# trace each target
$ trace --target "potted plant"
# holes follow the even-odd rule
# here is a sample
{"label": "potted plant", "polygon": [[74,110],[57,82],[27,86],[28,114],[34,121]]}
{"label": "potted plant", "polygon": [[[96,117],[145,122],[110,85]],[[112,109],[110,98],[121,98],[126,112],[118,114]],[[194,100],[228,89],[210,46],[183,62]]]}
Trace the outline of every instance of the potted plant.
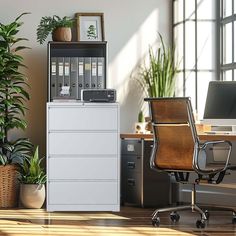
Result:
{"label": "potted plant", "polygon": [[23,13],[12,22],[5,25],[0,22],[0,207],[15,207],[18,203],[18,194],[19,184],[17,181],[17,172],[18,164],[22,162],[24,158],[31,154],[32,146],[28,139],[22,138],[15,140],[10,140],[9,136],[9,132],[14,129],[25,129],[27,125],[25,120],[22,118],[24,117],[26,108],[24,104],[25,101],[29,100],[29,95],[25,88],[28,84],[26,82],[26,77],[20,70],[23,66],[23,57],[17,53],[27,47],[18,45],[19,42],[26,40],[25,38],[19,38],[15,35],[18,33],[20,27],[23,23],[18,20],[27,13]]}
{"label": "potted plant", "polygon": [[161,45],[157,50],[156,54],[151,46],[149,49],[149,65],[144,64],[141,68],[140,76],[139,81],[147,93],[149,97],[170,97],[174,95],[175,87],[175,78],[177,71],[177,67],[174,61],[174,48],[166,47],[163,41],[161,34],[159,34]]}
{"label": "potted plant", "polygon": [[144,115],[142,110],[141,110],[138,115],[138,122],[135,122],[135,133],[143,133],[147,132],[145,130],[146,125]]}
{"label": "potted plant", "polygon": [[41,45],[45,41],[49,34],[52,33],[52,37],[53,41],[71,41],[72,37],[72,34],[71,29],[73,25],[74,21],[74,19],[66,16],[62,17],[62,18],[56,15],[52,17],[46,16],[41,19],[37,29],[37,40]]}
{"label": "potted plant", "polygon": [[43,158],[39,158],[38,147],[37,145],[34,155],[30,158],[26,158],[23,163],[20,169],[20,177],[19,179],[21,184],[20,185],[20,201],[23,205],[24,207],[29,208],[41,208],[45,200],[45,188],[46,176],[45,172],[41,166],[41,162]]}

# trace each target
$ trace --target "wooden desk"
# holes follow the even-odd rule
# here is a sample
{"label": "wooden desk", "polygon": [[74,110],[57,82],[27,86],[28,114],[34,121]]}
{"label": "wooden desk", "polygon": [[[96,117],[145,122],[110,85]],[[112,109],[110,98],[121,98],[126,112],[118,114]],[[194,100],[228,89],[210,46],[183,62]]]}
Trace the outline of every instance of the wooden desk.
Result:
{"label": "wooden desk", "polygon": [[[201,141],[202,140],[221,140],[236,141],[236,134],[215,134],[199,133],[198,135]],[[153,139],[153,134],[144,134],[128,133],[124,133],[119,136],[122,138],[132,138],[149,139]]]}
{"label": "wooden desk", "polygon": [[198,135],[201,141],[202,140],[221,140],[236,141],[236,134],[211,134],[203,133],[199,133]]}
{"label": "wooden desk", "polygon": [[[198,190],[201,194],[200,200],[198,197],[198,202],[204,205],[212,204],[212,199],[215,199],[215,201],[219,202],[223,205],[228,206],[236,205],[235,197],[236,193],[236,187],[234,175],[232,174],[231,180],[227,175],[227,181],[219,185],[215,185],[203,184],[206,186],[198,186]],[[192,191],[191,190],[189,185],[183,185],[179,191],[178,189],[178,185],[172,182],[172,189],[173,189],[171,197],[171,202],[174,203],[178,201],[183,202],[187,202],[191,196],[187,195]],[[203,133],[199,133],[199,138],[204,141],[219,140],[223,140],[236,141],[236,134],[232,135],[227,134],[223,135],[209,134]],[[127,133],[123,133],[120,136],[123,140],[128,139],[132,142],[134,138],[138,140],[141,139],[143,143],[146,140],[153,140],[153,134],[143,134]],[[208,188],[207,186],[212,186]],[[178,192],[181,191],[181,194]],[[222,196],[224,196],[223,198],[222,200]]]}

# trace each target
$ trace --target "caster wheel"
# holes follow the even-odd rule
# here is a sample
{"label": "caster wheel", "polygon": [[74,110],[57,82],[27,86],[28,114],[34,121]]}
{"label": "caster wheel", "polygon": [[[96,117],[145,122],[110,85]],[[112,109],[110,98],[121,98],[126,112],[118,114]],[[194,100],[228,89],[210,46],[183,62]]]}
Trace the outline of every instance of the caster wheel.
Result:
{"label": "caster wheel", "polygon": [[179,214],[175,212],[174,212],[170,214],[170,218],[172,222],[178,222],[180,218]]}
{"label": "caster wheel", "polygon": [[236,218],[235,215],[232,219],[232,224],[236,224]]}
{"label": "caster wheel", "polygon": [[207,219],[208,220],[209,220],[210,214],[207,210],[204,212]]}
{"label": "caster wheel", "polygon": [[152,219],[152,224],[154,227],[158,227],[160,223],[160,219],[158,216],[156,219]]}
{"label": "caster wheel", "polygon": [[196,223],[196,227],[199,228],[205,228],[205,222],[202,220],[197,220]]}

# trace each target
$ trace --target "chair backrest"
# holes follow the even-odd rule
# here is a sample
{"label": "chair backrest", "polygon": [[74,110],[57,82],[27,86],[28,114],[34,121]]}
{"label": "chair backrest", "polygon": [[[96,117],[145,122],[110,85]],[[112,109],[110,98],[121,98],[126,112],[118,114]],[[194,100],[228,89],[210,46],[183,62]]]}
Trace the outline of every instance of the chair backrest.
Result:
{"label": "chair backrest", "polygon": [[149,102],[151,114],[154,136],[154,149],[152,155],[152,159],[154,163],[156,168],[168,171],[194,171],[193,166],[194,151],[194,147],[198,139],[194,122],[194,119],[191,105],[190,98],[148,98],[144,100]]}

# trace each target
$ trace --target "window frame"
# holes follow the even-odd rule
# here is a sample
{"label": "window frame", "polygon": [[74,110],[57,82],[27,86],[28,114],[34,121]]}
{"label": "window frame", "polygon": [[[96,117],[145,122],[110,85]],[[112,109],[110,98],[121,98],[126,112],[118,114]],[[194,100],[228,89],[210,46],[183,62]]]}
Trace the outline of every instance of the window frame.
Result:
{"label": "window frame", "polygon": [[[199,19],[198,16],[198,4],[199,4],[197,0],[194,0],[194,5],[195,3],[194,10],[195,14],[194,18],[189,18],[187,19],[185,14],[186,10],[186,1],[189,1],[187,0],[182,0],[183,2],[183,10],[182,8],[183,13],[183,17],[182,21],[176,21],[175,23],[176,18],[175,13],[176,13],[178,9],[177,4],[176,5],[177,9],[175,9],[175,2],[181,1],[179,0],[172,0],[172,43],[174,46],[175,42],[174,41],[175,37],[174,32],[175,34],[175,27],[181,24],[183,24],[183,46],[182,44],[183,50],[183,69],[179,70],[178,72],[182,73],[181,79],[183,80],[183,93],[182,91],[183,96],[186,96],[186,73],[191,73],[191,72],[195,73],[195,80],[194,82],[195,86],[194,91],[195,93],[193,97],[194,97],[195,101],[193,105],[195,109],[198,113],[199,105],[198,103],[199,99],[198,95],[199,91],[198,87],[199,87],[198,83],[199,81],[198,74],[202,72],[207,72],[214,73],[216,74],[216,78],[219,79],[219,71],[217,70],[219,61],[220,50],[218,49],[217,48],[218,42],[215,42],[215,45],[211,46],[216,50],[216,60],[212,61],[215,66],[214,67],[214,68],[205,69],[199,68],[198,63],[198,22],[210,22],[215,23],[216,26],[218,17],[217,14],[218,8],[216,3],[215,8],[211,9],[215,14],[215,19]],[[185,40],[186,36],[186,23],[191,21],[194,22],[195,34],[194,38],[195,42],[194,51],[195,49],[195,56],[194,61],[195,59],[194,65],[195,65],[193,69],[186,69],[186,44]],[[218,29],[217,26],[215,30],[217,36],[218,34]],[[217,0],[218,3],[219,0]],[[214,24],[213,27],[215,27]]]}
{"label": "window frame", "polygon": [[[235,41],[235,31],[234,26],[236,26],[236,15],[234,12],[235,7],[234,0],[226,0],[228,1],[232,1],[232,10],[231,15],[227,16],[224,16],[225,8],[225,0],[217,0],[217,6],[218,12],[217,10],[218,16],[217,15],[218,23],[218,36],[219,40],[217,43],[219,46],[220,50],[218,60],[219,61],[218,66],[219,70],[218,75],[219,73],[220,80],[226,80],[225,75],[227,71],[232,71],[232,79],[230,80],[234,81],[236,77],[236,65],[235,58],[236,60],[235,49],[236,48]],[[232,50],[232,58],[230,63],[225,63],[226,59],[225,57],[226,53],[225,44],[226,39],[225,30],[226,25],[231,23],[232,25],[232,34],[231,32],[232,38],[231,37],[232,42],[232,46],[231,44]]]}

